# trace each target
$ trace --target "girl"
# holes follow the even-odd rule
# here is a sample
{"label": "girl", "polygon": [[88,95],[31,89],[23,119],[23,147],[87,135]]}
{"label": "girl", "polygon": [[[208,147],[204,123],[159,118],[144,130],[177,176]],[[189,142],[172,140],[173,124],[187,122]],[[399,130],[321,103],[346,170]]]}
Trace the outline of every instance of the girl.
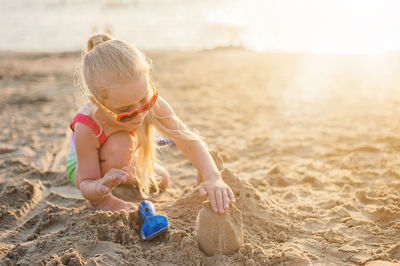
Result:
{"label": "girl", "polygon": [[204,181],[200,188],[200,195],[208,195],[214,212],[222,213],[229,208],[229,202],[234,203],[235,199],[231,189],[223,180],[206,146],[199,137],[188,129],[175,114],[169,104],[160,96],[149,78],[150,66],[145,57],[140,51],[126,42],[114,39],[109,34],[95,34],[88,39],[87,48],[77,72],[78,87],[90,99],[82,105],[70,125],[72,130],[69,154],[67,160],[67,176],[88,201],[88,207],[111,211],[136,209],[135,205],[115,197],[109,192],[120,183],[138,186],[142,195],[147,195],[152,187],[157,191],[167,188],[169,181],[169,175],[165,168],[156,163],[156,144],[154,134],[154,128],[173,141],[182,152],[199,171]]}

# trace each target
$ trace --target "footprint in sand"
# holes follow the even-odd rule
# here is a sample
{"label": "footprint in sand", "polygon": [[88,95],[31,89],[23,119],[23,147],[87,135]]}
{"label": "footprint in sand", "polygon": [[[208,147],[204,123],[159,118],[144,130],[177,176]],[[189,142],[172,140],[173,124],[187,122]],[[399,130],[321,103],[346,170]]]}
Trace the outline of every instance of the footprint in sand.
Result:
{"label": "footprint in sand", "polygon": [[32,210],[38,201],[42,199],[42,194],[43,186],[40,181],[31,181],[24,179],[24,180],[10,184],[2,184],[1,187],[4,188],[0,192],[0,223],[4,225],[5,228],[9,228],[18,220],[23,217]]}
{"label": "footprint in sand", "polygon": [[231,206],[224,214],[216,214],[212,211],[210,203],[206,202],[200,211],[197,218],[196,225],[197,239],[201,250],[208,256],[212,256],[215,254],[231,254],[239,250],[243,242],[242,215],[240,211],[235,206]]}

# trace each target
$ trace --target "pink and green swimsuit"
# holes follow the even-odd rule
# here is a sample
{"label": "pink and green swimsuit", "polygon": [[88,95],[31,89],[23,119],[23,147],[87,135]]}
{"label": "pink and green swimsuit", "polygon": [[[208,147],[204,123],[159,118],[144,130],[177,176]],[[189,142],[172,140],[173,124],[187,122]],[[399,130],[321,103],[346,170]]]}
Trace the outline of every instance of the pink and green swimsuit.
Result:
{"label": "pink and green swimsuit", "polygon": [[66,162],[66,170],[68,178],[75,187],[74,180],[74,174],[77,163],[77,158],[75,146],[74,141],[74,127],[77,122],[81,123],[86,125],[93,130],[98,139],[100,146],[103,145],[107,138],[104,132],[101,130],[99,125],[88,115],[83,114],[79,112],[73,119],[70,125],[72,132],[70,139],[69,146],[69,151]]}
{"label": "pink and green swimsuit", "polygon": [[[103,145],[107,138],[106,134],[102,131],[99,125],[88,115],[83,114],[79,112],[73,119],[70,125],[72,132],[69,143],[69,150],[66,162],[66,170],[68,178],[75,187],[74,180],[74,175],[77,163],[77,157],[74,140],[74,127],[77,122],[84,124],[93,130],[98,140],[101,148],[102,144]],[[172,145],[175,143],[169,139],[162,136],[156,131],[157,145],[160,146],[167,146]],[[130,132],[131,136],[135,136],[134,132]]]}

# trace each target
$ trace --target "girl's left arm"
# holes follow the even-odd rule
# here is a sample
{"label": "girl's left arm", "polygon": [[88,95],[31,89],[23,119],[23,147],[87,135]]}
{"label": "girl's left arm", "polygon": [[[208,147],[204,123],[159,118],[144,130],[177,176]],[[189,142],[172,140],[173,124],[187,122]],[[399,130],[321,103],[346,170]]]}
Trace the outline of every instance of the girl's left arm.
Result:
{"label": "girl's left arm", "polygon": [[[203,196],[208,195],[213,211],[222,213],[229,208],[229,202],[235,203],[234,195],[230,187],[223,181],[219,171],[212,157],[202,141],[195,141],[176,138],[171,138],[177,146],[199,172],[203,179],[203,183],[200,188],[200,194]],[[178,119],[174,119],[171,117],[176,116],[168,103],[160,96],[158,98],[158,105],[154,106],[154,111],[156,115],[163,118],[159,119],[160,123],[167,128],[172,130],[183,129],[188,130],[184,124]],[[161,127],[160,129],[161,133],[163,133]]]}

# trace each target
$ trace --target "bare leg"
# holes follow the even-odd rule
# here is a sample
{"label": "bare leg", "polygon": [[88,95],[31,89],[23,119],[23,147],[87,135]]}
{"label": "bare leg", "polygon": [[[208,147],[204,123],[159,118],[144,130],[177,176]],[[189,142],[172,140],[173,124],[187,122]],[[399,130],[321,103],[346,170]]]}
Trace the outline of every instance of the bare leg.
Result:
{"label": "bare leg", "polygon": [[[133,155],[133,151],[134,139],[128,132],[116,132],[108,137],[106,141],[100,149],[99,151],[101,174],[103,177],[110,169],[120,169],[125,166],[128,165]],[[88,208],[107,210],[112,211],[116,211],[124,209],[127,210],[132,210],[137,209],[135,205],[129,202],[124,201],[114,196],[110,193],[106,194],[106,195],[95,200],[88,200]],[[74,179],[78,189],[80,189],[80,181],[78,167],[76,167]],[[122,182],[117,180],[111,180],[110,190]],[[92,182],[103,182],[102,178]]]}
{"label": "bare leg", "polygon": [[160,177],[159,184],[159,188],[162,190],[164,190],[169,186],[170,178],[168,171],[162,166],[158,164],[156,164],[154,168],[156,175]]}
{"label": "bare leg", "polygon": [[[159,187],[161,190],[165,190],[168,186],[170,181],[170,177],[168,172],[164,167],[159,164],[156,163],[154,167],[155,174],[159,177]],[[136,186],[139,186],[134,173],[134,176],[130,176],[125,182],[122,182],[122,184],[130,185],[138,187]],[[132,161],[131,166],[135,164]],[[135,169],[133,172],[135,173]],[[132,159],[135,160],[135,158]]]}

